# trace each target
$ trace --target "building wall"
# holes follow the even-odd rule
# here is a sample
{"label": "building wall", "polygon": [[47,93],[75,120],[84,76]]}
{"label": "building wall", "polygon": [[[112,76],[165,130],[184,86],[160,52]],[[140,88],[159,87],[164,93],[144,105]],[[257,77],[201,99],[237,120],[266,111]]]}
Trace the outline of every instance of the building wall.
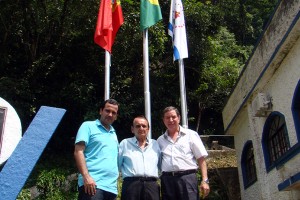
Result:
{"label": "building wall", "polygon": [[[254,150],[257,175],[258,181],[244,191],[244,187],[241,166],[238,167],[241,192],[241,197],[246,200],[253,199],[293,199],[298,200],[300,196],[299,192],[295,191],[278,191],[278,184],[289,178],[291,176],[299,172],[300,166],[300,155],[295,157],[278,169],[274,168],[267,174],[262,146],[262,134],[265,122],[267,117],[253,117],[252,101],[249,101],[240,112],[237,118],[232,125],[230,131],[235,137],[235,145],[238,159],[238,163],[241,163],[241,154],[245,144],[248,140],[252,141]],[[272,111],[277,111],[283,114],[285,117],[289,137],[290,145],[292,146],[299,142],[297,138],[294,122],[291,110],[292,101],[295,90],[300,77],[300,40],[297,40],[294,47],[293,47],[280,66],[271,77],[269,75],[265,85],[258,89],[261,92],[272,98]],[[255,95],[251,98],[254,99]]]}
{"label": "building wall", "polygon": [[[292,102],[295,90],[300,78],[300,22],[299,18],[300,0],[282,0],[272,20],[251,57],[245,67],[236,86],[223,110],[223,115],[224,127],[226,134],[234,135],[237,155],[241,197],[244,200],[271,200],[275,199],[292,200],[300,200],[300,188],[286,191],[279,191],[278,185],[288,179],[292,176],[300,172],[300,155],[299,153],[279,167],[276,167],[267,172],[262,144],[262,136],[263,130],[268,114],[263,117],[253,117],[254,112],[252,105],[254,99],[258,93],[264,93],[269,97],[272,103],[272,107],[268,113],[272,111],[277,111],[284,115],[291,147],[300,142],[297,138],[294,121],[291,110]],[[245,143],[251,139],[253,145],[257,176],[257,181],[246,189],[244,187],[242,170],[241,165],[241,157]]]}
{"label": "building wall", "polygon": [[[243,111],[239,117],[239,119],[233,128],[233,132],[235,133],[235,145],[237,154],[237,158],[239,177],[241,196],[242,199],[261,199],[261,193],[262,195],[261,187],[259,187],[259,184],[252,185],[251,187],[247,189],[247,191],[244,190],[244,185],[241,166],[240,164],[241,162],[241,156],[243,149],[244,145],[248,140],[252,140],[253,141],[253,147],[254,149],[261,148],[258,146],[259,147],[254,146],[256,143],[255,144],[253,140],[259,140],[253,133],[249,124],[249,118],[247,114],[247,109],[244,109]],[[255,158],[256,164],[260,164],[259,163],[256,162],[260,160]]]}
{"label": "building wall", "polygon": [[289,53],[283,61],[280,67],[269,81],[264,90],[266,93],[270,94],[272,98],[273,110],[281,112],[285,116],[286,124],[288,129],[290,141],[292,146],[298,142],[293,117],[291,111],[292,102],[294,93],[298,82],[300,77],[300,38],[295,42],[294,46]]}

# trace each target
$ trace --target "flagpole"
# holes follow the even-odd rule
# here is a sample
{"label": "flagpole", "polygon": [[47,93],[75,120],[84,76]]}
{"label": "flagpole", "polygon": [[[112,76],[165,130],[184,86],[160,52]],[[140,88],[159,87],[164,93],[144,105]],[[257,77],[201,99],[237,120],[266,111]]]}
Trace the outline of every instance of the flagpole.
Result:
{"label": "flagpole", "polygon": [[149,123],[149,127],[150,127],[148,136],[151,140],[152,136],[151,131],[151,112],[150,99],[149,74],[149,64],[148,45],[148,29],[144,29],[143,32],[143,56],[144,74],[144,89],[145,107],[145,116],[147,119]]}
{"label": "flagpole", "polygon": [[140,29],[142,30],[143,34],[143,55],[144,77],[144,87],[145,109],[145,116],[147,119],[149,123],[149,132],[148,136],[151,140],[152,137],[151,122],[151,112],[150,99],[149,78],[149,70],[148,39],[148,28],[154,25],[160,20],[162,19],[161,10],[159,5],[158,0],[153,1],[149,0],[141,0],[140,3]]}
{"label": "flagpole", "polygon": [[179,72],[180,84],[180,88],[181,106],[181,111],[182,117],[181,115],[182,121],[181,119],[183,128],[188,128],[187,111],[186,95],[185,82],[184,64],[183,59],[179,59],[178,61],[179,67]]}
{"label": "flagpole", "polygon": [[104,100],[106,100],[110,98],[109,95],[110,97],[110,70],[111,60],[111,56],[110,54],[106,49],[105,54],[105,89]]}
{"label": "flagpole", "polygon": [[185,82],[184,67],[183,58],[188,58],[188,55],[186,31],[185,25],[184,14],[183,6],[181,0],[171,0],[170,11],[169,21],[168,26],[168,34],[172,37],[173,51],[173,57],[174,61],[178,60],[179,67],[180,87],[181,110],[181,121],[182,125],[184,128],[188,128],[187,112],[186,93]]}
{"label": "flagpole", "polygon": [[120,3],[120,0],[116,0],[112,2],[111,0],[100,0],[100,4],[94,37],[94,42],[104,49],[105,49],[105,78],[104,85],[105,83],[104,90],[104,100],[110,99],[110,77],[111,55],[111,50],[117,33],[120,27],[124,21],[122,10]]}

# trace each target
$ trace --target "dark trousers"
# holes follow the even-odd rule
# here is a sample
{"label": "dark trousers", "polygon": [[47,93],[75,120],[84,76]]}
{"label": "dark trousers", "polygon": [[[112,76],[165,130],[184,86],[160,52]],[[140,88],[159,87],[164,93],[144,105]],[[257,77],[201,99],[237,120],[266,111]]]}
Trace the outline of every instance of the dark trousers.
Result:
{"label": "dark trousers", "polygon": [[96,194],[94,195],[90,195],[86,193],[85,194],[84,187],[85,186],[82,186],[78,188],[79,195],[78,196],[78,200],[116,200],[117,195],[113,193],[105,191],[100,189],[96,189]]}
{"label": "dark trousers", "polygon": [[162,198],[162,200],[200,200],[199,195],[198,182],[197,175],[194,173],[185,175],[172,176],[162,175],[161,178]]}
{"label": "dark trousers", "polygon": [[160,187],[155,178],[149,179],[133,177],[128,177],[123,180],[121,198],[121,200],[159,200],[160,198]]}

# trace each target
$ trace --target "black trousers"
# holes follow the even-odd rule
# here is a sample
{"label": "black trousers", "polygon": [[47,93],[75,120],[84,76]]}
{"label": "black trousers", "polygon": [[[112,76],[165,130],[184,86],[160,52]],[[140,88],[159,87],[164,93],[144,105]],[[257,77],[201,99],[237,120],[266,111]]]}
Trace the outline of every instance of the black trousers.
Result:
{"label": "black trousers", "polygon": [[117,195],[110,192],[99,189],[96,189],[96,194],[94,195],[88,195],[84,190],[84,186],[82,186],[78,188],[79,195],[78,196],[78,200],[116,200]]}
{"label": "black trousers", "polygon": [[152,178],[132,177],[126,177],[128,178],[124,178],[122,186],[121,199],[122,200],[159,200],[160,198],[160,187],[158,183],[156,178]]}
{"label": "black trousers", "polygon": [[174,175],[176,176],[168,175],[164,175],[164,174],[160,177],[161,181],[162,195],[162,200],[199,200],[199,194],[198,181],[196,173],[190,173],[192,174],[182,175]]}

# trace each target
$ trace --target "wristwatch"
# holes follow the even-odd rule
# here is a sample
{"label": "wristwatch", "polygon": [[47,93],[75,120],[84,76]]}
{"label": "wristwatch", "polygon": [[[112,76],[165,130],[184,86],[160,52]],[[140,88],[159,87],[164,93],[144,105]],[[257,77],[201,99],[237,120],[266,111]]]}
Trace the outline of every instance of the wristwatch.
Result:
{"label": "wristwatch", "polygon": [[202,181],[205,182],[203,183],[209,184],[209,179],[208,178]]}

